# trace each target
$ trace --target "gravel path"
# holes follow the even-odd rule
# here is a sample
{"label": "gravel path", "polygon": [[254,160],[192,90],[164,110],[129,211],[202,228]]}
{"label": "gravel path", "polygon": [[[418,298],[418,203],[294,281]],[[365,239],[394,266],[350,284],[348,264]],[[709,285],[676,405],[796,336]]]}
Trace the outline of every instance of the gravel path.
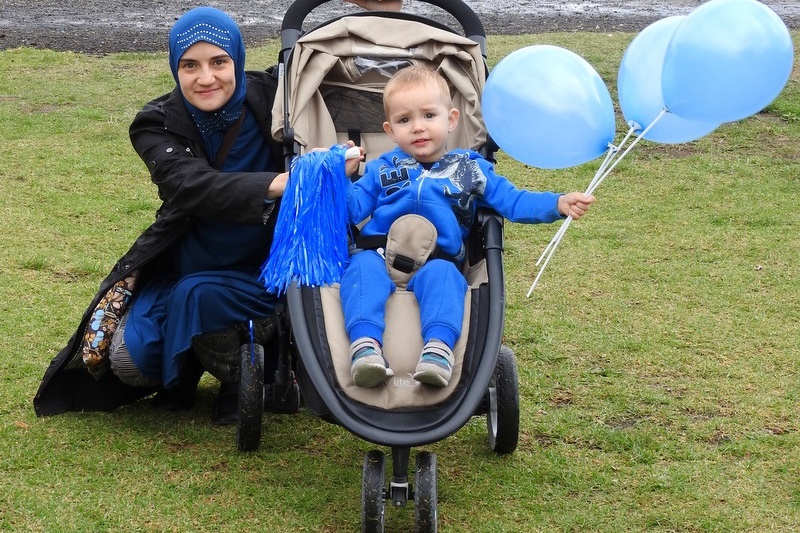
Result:
{"label": "gravel path", "polygon": [[[0,0],[0,50],[23,46],[99,54],[122,51],[165,51],[168,29],[180,14],[197,5],[196,1],[178,0],[77,0]],[[687,14],[703,0],[465,0],[480,17],[489,35],[561,31],[639,31],[649,24],[666,16]],[[239,24],[247,44],[252,45],[278,36],[283,13],[292,0],[211,0],[210,4],[227,10]],[[764,0],[791,29],[800,29],[800,0]],[[314,11],[307,21],[309,25],[337,16],[349,10],[358,9],[340,0],[333,0]],[[420,0],[406,0],[405,10],[449,23],[440,10]]]}

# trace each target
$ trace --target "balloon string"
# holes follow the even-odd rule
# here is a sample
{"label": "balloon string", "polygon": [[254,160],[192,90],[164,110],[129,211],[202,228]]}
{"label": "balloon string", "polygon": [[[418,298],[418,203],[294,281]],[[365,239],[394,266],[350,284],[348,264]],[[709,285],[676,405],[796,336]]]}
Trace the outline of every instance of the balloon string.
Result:
{"label": "balloon string", "polygon": [[[546,247],[535,264],[537,266],[541,263],[552,247],[556,246],[560,239],[566,231],[573,218],[568,217],[561,226],[556,234],[551,240]],[[589,186],[589,188],[613,158],[613,156],[617,151],[619,149],[610,143],[608,145],[608,150],[602,163]]]}
{"label": "balloon string", "polygon": [[[528,298],[530,297],[545,269],[554,254],[557,243],[551,248],[551,252],[547,256],[544,263],[539,270],[526,296]],[[573,219],[569,216],[562,225],[562,228],[568,227],[568,223]],[[560,242],[560,236],[559,238],[557,242]]]}
{"label": "balloon string", "polygon": [[[592,194],[617,165],[668,111],[664,108],[655,118],[631,143],[625,150],[620,153],[621,149],[636,130],[640,129],[640,125],[631,122],[629,130],[618,146],[609,144],[609,149],[602,163],[587,187],[585,194]],[[569,215],[544,250],[535,264],[537,266],[544,261],[526,295],[529,298],[539,281],[573,219]]]}
{"label": "balloon string", "polygon": [[[638,143],[644,136],[647,133],[653,128],[660,119],[668,113],[667,109],[663,109],[654,119],[631,143],[615,160],[596,182],[594,186],[589,193],[591,194],[613,170],[617,165]],[[632,129],[639,129],[632,126]]]}
{"label": "balloon string", "polygon": [[626,134],[621,143],[616,146],[609,144],[609,150],[597,171],[587,187],[585,194],[591,194],[595,187],[595,185],[605,171],[609,164],[611,164],[618,154],[621,148],[630,136],[632,129]]}
{"label": "balloon string", "polygon": [[615,147],[613,151],[608,154],[594,176],[587,188],[584,194],[592,194],[596,189],[604,178],[610,165],[618,158],[622,149],[637,129],[641,129],[639,125],[635,123],[631,123],[628,131],[620,143]]}

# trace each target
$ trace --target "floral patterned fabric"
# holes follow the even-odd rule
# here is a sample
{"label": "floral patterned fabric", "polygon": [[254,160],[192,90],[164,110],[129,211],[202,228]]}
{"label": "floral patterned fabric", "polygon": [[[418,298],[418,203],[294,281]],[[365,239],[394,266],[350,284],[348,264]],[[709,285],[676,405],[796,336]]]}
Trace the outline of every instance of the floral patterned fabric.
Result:
{"label": "floral patterned fabric", "polygon": [[116,283],[101,299],[93,312],[84,334],[80,350],[83,361],[87,369],[96,379],[100,379],[107,369],[109,364],[109,349],[112,337],[131,299],[135,288],[138,271],[134,271],[128,276]]}

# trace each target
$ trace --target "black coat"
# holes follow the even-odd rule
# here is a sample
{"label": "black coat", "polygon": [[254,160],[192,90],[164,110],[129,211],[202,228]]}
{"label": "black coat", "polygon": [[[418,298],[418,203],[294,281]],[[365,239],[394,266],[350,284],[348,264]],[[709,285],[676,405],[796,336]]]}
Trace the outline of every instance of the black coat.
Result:
{"label": "black coat", "polygon": [[79,351],[83,334],[91,314],[102,296],[117,282],[134,270],[140,270],[139,285],[153,272],[159,271],[160,262],[178,239],[182,237],[198,217],[206,217],[230,223],[253,224],[264,222],[274,227],[276,214],[264,219],[265,199],[268,186],[283,166],[282,146],[272,140],[270,133],[272,107],[277,87],[276,68],[264,72],[247,72],[247,110],[255,115],[261,130],[271,147],[274,172],[224,173],[213,169],[207,158],[199,131],[187,110],[178,89],[147,104],[136,116],[130,127],[132,145],[148,167],[162,202],[153,224],[142,233],[101,284],[69,342],[54,358],[46,371],[34,400],[34,410],[39,417],[70,411],[110,411],[152,393],[153,389],[125,385],[111,372],[106,372],[100,380],[95,380],[84,367]]}

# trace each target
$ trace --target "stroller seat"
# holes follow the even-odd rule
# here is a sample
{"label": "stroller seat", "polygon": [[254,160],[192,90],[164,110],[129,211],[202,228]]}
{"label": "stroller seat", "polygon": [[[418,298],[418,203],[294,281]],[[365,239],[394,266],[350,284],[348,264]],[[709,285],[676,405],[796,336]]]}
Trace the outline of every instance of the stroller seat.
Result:
{"label": "stroller seat", "polygon": [[[453,349],[455,360],[452,377],[447,387],[441,388],[422,385],[414,380],[413,376],[423,345],[421,334],[419,308],[413,293],[399,289],[386,302],[386,330],[384,336],[383,350],[395,375],[381,386],[368,389],[354,386],[350,371],[349,339],[345,333],[338,290],[330,287],[321,288],[321,297],[325,319],[325,334],[331,351],[330,355],[338,384],[346,395],[356,401],[382,409],[419,408],[437,404],[447,399],[458,386],[461,378],[469,328],[469,312],[465,313],[461,336]],[[465,299],[465,309],[470,309],[471,294],[468,290]]]}

